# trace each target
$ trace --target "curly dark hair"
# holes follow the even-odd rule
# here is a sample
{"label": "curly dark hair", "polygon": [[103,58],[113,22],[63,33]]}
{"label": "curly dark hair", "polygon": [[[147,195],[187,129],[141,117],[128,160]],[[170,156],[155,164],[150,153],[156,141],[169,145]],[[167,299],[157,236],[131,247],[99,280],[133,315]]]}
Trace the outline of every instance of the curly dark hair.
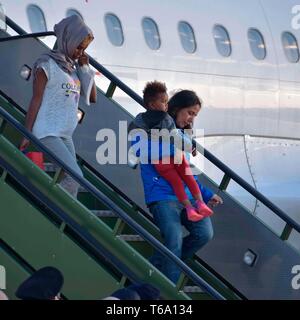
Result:
{"label": "curly dark hair", "polygon": [[148,107],[149,103],[154,100],[155,100],[158,94],[167,94],[167,89],[166,84],[158,81],[154,81],[152,82],[147,82],[145,87],[143,91],[143,98],[145,107]]}

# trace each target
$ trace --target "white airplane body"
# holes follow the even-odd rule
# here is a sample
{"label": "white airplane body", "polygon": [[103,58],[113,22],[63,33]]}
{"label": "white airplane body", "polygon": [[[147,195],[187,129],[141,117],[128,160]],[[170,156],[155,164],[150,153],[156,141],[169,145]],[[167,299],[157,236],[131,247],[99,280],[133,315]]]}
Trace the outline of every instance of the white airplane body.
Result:
{"label": "white airplane body", "polygon": [[[36,5],[43,11],[48,31],[53,29],[54,24],[64,18],[68,9],[76,9],[93,31],[95,38],[87,52],[139,94],[147,81],[156,79],[165,82],[170,92],[181,88],[195,90],[203,101],[203,109],[196,120],[194,127],[204,129],[206,147],[233,170],[266,196],[300,224],[300,217],[300,101],[300,62],[291,63],[287,58],[282,40],[283,33],[290,32],[300,43],[300,11],[296,0],[253,0],[249,1],[223,0],[210,1],[206,0],[116,0],[112,1],[104,0],[48,1],[44,0],[32,1],[1,0],[7,15],[28,32],[32,32],[27,14],[28,5]],[[227,191],[237,198],[255,214],[278,233],[282,231],[284,223],[235,184],[231,183]],[[114,14],[121,22],[124,38],[122,45],[114,46],[109,39],[104,19],[107,14]],[[160,46],[157,50],[150,49],[146,43],[142,27],[142,19],[148,17],[155,21],[159,30]],[[231,45],[231,54],[227,57],[222,56],[217,49],[212,29],[217,25],[225,27],[229,34]],[[193,29],[195,37],[196,49],[194,53],[187,53],[181,44],[178,28],[179,21],[188,22]],[[264,59],[258,60],[251,51],[247,34],[251,28],[259,31],[263,36],[266,55]],[[117,90],[115,98],[125,108],[134,115],[143,110],[130,100],[122,92]],[[209,163],[205,162],[204,172],[216,182],[220,182],[223,174]],[[291,243],[300,249],[300,240],[292,234]],[[101,87],[107,82],[98,74],[96,83]],[[54,41],[47,38],[42,41],[51,45]],[[295,49],[292,43],[287,49]]]}

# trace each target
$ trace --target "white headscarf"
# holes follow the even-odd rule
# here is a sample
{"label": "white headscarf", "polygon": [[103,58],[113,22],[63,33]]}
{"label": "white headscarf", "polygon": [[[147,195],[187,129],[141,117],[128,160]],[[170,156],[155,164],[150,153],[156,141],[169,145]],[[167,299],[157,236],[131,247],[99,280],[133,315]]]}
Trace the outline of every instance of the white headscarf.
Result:
{"label": "white headscarf", "polygon": [[75,50],[86,37],[93,34],[91,30],[78,15],[73,15],[64,19],[54,26],[54,31],[57,38],[57,49],[53,50],[49,53],[43,54],[36,62],[34,66],[34,73],[35,73],[40,63],[48,61],[50,57],[54,60],[63,71],[70,73],[75,70],[75,61],[71,58]]}

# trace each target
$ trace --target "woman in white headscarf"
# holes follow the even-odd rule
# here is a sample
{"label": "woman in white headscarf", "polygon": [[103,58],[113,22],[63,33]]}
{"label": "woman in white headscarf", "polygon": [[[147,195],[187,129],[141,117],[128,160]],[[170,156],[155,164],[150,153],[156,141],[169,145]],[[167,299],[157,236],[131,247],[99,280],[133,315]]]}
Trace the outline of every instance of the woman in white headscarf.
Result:
{"label": "woman in white headscarf", "polygon": [[[73,133],[78,123],[77,115],[79,96],[83,95],[87,104],[96,102],[96,89],[94,81],[94,73],[89,67],[89,62],[85,51],[90,43],[94,39],[92,31],[88,28],[80,17],[75,15],[66,18],[54,26],[54,31],[57,38],[57,49],[41,56],[36,62],[34,66],[33,94],[26,117],[25,123],[25,127],[30,131],[47,147],[67,165],[82,177],[82,173],[76,161],[76,155],[72,138]],[[76,198],[78,189],[78,184],[70,177],[66,175],[60,184]],[[20,146],[21,150],[27,149],[29,142],[27,139],[23,139]]]}

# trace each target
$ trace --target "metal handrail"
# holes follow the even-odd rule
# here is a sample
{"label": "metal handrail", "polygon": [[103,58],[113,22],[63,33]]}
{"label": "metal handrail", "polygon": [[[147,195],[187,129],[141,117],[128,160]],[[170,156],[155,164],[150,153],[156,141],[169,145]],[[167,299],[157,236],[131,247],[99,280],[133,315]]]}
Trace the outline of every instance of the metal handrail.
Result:
{"label": "metal handrail", "polygon": [[14,40],[30,38],[34,38],[50,36],[55,36],[55,33],[50,31],[48,32],[41,32],[29,34],[20,35],[16,36],[12,36],[3,38],[0,38],[0,42],[5,42]]}
{"label": "metal handrail", "polygon": [[18,25],[11,19],[7,16],[5,16],[6,20],[6,24],[20,35],[25,35],[28,33]]}
{"label": "metal handrail", "polygon": [[203,153],[206,158],[215,165],[229,177],[241,186],[262,203],[266,206],[278,216],[287,223],[300,233],[300,225],[296,221],[291,218],[282,210],[274,204],[267,198],[259,192],[248,183],[244,180],[231,169],[214,156],[212,153],[202,147],[199,143],[195,142],[197,146],[197,151]]}
{"label": "metal handrail", "polygon": [[91,183],[82,177],[76,172],[68,166],[46,147],[42,144],[38,138],[37,138],[7,112],[0,107],[0,116],[11,125],[25,137],[36,145],[38,149],[45,153],[50,160],[61,168],[83,187],[91,193],[97,199],[102,202],[113,211],[117,213],[119,217],[142,237],[150,243],[158,251],[169,258],[197,285],[216,299],[221,300],[226,300],[223,296],[192,270],[179,258],[163,245],[147,231],[145,230],[112,201],[107,196],[102,193]]}

